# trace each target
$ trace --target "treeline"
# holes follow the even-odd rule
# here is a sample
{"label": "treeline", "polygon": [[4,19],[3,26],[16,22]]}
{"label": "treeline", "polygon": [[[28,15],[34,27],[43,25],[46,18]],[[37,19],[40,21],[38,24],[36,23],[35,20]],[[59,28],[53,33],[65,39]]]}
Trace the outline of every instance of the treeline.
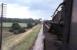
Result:
{"label": "treeline", "polygon": [[[13,18],[2,18],[3,23],[4,22],[10,22],[14,23],[12,22],[23,23],[40,23],[41,22],[40,19],[36,19],[28,18],[30,19],[25,19]],[[1,20],[1,17],[0,19]],[[1,21],[0,21],[0,22],[1,22]]]}

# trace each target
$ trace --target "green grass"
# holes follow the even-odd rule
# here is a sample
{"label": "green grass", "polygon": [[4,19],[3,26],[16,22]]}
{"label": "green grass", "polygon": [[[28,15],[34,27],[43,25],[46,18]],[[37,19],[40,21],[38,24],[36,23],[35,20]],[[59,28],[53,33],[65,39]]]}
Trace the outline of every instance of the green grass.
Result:
{"label": "green grass", "polygon": [[12,50],[29,50],[34,42],[36,38],[36,37],[38,34],[40,30],[41,26],[36,27],[35,30],[34,28],[32,32],[30,32],[30,34],[19,44],[13,47]]}

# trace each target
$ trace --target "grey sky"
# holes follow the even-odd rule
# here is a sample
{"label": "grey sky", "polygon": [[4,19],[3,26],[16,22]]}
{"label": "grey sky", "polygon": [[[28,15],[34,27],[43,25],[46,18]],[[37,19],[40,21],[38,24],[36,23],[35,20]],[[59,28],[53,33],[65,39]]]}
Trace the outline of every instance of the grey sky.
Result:
{"label": "grey sky", "polygon": [[[63,0],[4,0],[4,1],[2,0],[1,2],[4,2],[7,3],[7,8],[8,10],[7,10],[7,16],[6,17],[12,17],[12,18],[18,17],[18,18],[43,18],[43,19],[50,19],[51,17],[50,16],[52,16],[53,13],[59,4],[63,2]],[[16,8],[18,12],[16,12]],[[19,10],[23,12],[19,12]],[[14,11],[16,12],[15,14]],[[27,12],[29,12],[27,13]],[[18,13],[16,14],[16,13]],[[19,13],[18,12],[19,12]],[[18,15],[17,14],[18,14]],[[22,15],[21,15],[22,14]]]}

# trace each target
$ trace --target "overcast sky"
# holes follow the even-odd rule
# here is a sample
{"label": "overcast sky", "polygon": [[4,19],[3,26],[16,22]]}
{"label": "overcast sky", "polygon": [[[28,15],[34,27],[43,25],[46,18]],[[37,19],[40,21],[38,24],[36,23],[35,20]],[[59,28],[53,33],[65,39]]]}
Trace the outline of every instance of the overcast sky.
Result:
{"label": "overcast sky", "polygon": [[63,0],[3,0],[5,1],[1,0],[0,1],[1,2],[3,2],[7,4],[7,12],[6,10],[7,14],[6,12],[6,17],[15,18],[32,18],[36,19],[40,18],[45,19],[51,19],[50,15],[51,17],[53,13],[59,4],[63,2]]}

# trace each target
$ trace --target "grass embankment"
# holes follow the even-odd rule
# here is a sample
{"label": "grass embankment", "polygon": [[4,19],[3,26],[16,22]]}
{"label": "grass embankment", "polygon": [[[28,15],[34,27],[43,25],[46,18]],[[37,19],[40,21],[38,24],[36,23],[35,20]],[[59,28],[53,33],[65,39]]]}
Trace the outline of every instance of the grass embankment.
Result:
{"label": "grass embankment", "polygon": [[24,40],[22,42],[12,48],[12,50],[29,50],[32,45],[34,42],[36,38],[36,37],[38,34],[41,28],[40,24],[39,26],[38,26],[31,31],[33,32],[28,33],[30,34],[26,36],[28,37],[24,38]]}

